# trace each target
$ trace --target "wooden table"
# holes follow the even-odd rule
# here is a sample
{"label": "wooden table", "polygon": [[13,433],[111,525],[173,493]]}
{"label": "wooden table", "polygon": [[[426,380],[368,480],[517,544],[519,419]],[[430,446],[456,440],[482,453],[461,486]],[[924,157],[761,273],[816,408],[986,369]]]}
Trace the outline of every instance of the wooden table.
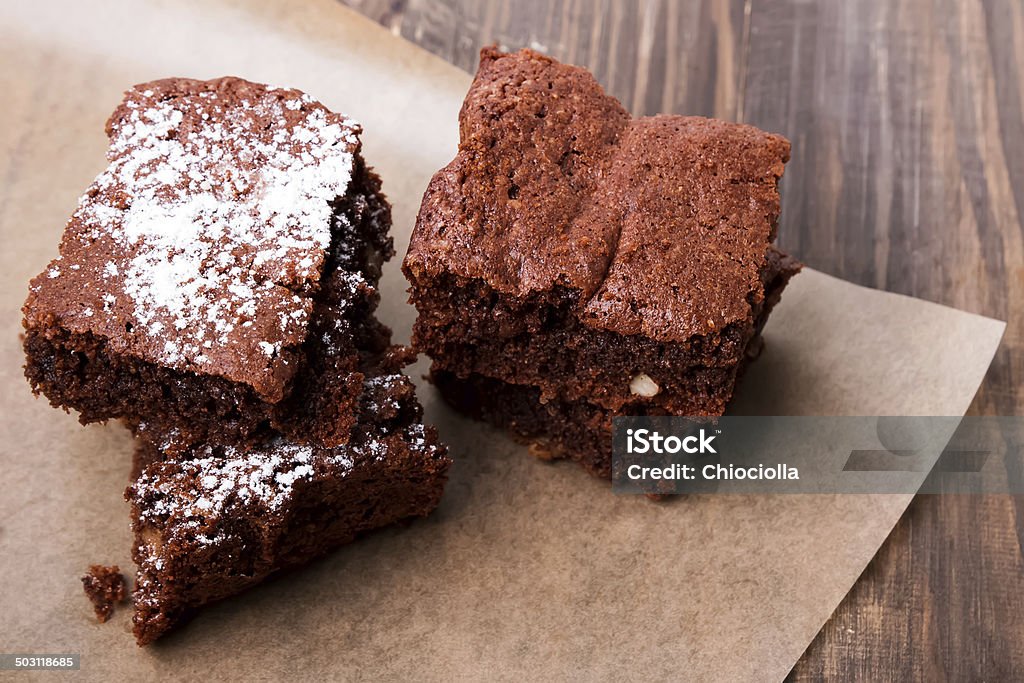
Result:
{"label": "wooden table", "polygon": [[[705,115],[750,123],[788,136],[794,145],[786,173],[779,243],[811,266],[855,282],[943,303],[1009,321],[1005,339],[971,409],[974,414],[1024,415],[1024,51],[1024,5],[1018,0],[642,0],[633,3],[610,0],[343,0],[351,6],[469,72],[475,71],[479,47],[494,43],[509,48],[528,46],[587,68],[636,115],[668,112]],[[918,496],[869,567],[791,673],[792,679],[925,680],[1024,680],[1024,499],[1005,496]]]}

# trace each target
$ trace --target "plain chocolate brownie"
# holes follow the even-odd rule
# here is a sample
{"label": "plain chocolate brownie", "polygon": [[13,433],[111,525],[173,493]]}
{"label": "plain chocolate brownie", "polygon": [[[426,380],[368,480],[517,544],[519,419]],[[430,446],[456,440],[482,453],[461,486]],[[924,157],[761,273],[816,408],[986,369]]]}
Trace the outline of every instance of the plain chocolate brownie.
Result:
{"label": "plain chocolate brownie", "polygon": [[[460,113],[460,146],[456,158],[434,176],[424,196],[403,269],[411,285],[410,300],[418,310],[412,343],[432,358],[434,375],[478,384],[487,379],[520,388],[543,405],[589,405],[598,414],[720,415],[725,410],[741,368],[770,308],[767,296],[777,297],[799,265],[773,248],[780,205],[777,187],[790,151],[787,139],[748,126],[698,117],[662,116],[634,119],[585,72],[529,50],[506,54],[490,48],[482,51],[480,66]],[[546,428],[548,440],[559,439]]]}

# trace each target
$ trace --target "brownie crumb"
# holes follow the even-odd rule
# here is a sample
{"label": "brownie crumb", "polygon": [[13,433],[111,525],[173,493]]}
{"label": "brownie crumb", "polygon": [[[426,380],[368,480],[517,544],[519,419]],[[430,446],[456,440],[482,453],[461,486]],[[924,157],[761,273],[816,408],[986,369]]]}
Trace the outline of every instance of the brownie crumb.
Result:
{"label": "brownie crumb", "polygon": [[93,604],[94,610],[98,621],[102,623],[106,622],[112,613],[115,605],[124,602],[126,595],[125,580],[117,565],[110,566],[96,565],[91,565],[88,573],[81,577],[85,593]]}

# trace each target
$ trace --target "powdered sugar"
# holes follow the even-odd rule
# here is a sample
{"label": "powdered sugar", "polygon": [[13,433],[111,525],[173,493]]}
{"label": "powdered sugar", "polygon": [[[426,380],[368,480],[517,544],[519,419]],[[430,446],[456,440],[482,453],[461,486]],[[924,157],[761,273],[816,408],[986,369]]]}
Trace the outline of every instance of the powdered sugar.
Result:
{"label": "powdered sugar", "polygon": [[[380,462],[393,454],[394,443],[388,440],[394,435],[385,431],[354,444],[328,449],[297,444],[282,437],[277,437],[257,448],[245,451],[230,447],[200,446],[190,454],[196,457],[166,465],[156,464],[147,468],[133,486],[131,497],[141,503],[139,524],[151,523],[166,529],[182,526],[188,533],[216,527],[220,519],[232,519],[241,516],[266,516],[284,510],[294,498],[294,489],[300,482],[345,477],[355,465],[356,460],[369,456]],[[438,452],[438,447],[427,438],[425,427],[419,422],[402,428],[401,438],[410,448],[431,457]]]}
{"label": "powdered sugar", "polygon": [[[415,422],[398,432],[385,428],[342,448],[324,449],[306,447],[278,438],[247,454],[230,448],[200,447],[197,459],[151,464],[127,493],[137,514],[132,524],[138,541],[133,555],[139,566],[135,599],[137,614],[174,614],[174,608],[186,601],[204,597],[206,586],[218,586],[219,577],[246,578],[253,584],[271,572],[318,554],[338,541],[337,529],[365,530],[413,514],[422,514],[426,496],[440,493],[444,451],[419,423]],[[392,475],[376,464],[391,459],[406,470],[408,478],[403,484],[392,480]],[[412,486],[423,487],[421,501],[400,493]],[[366,496],[365,515],[350,505]],[[423,459],[419,465],[407,459],[410,450]],[[387,500],[387,485],[394,485],[394,501]],[[380,378],[381,387],[400,376]],[[241,586],[233,582],[232,592]]]}
{"label": "powdered sugar", "polygon": [[153,499],[142,513],[143,522],[168,515],[187,526],[213,522],[233,509],[247,509],[254,514],[270,514],[283,508],[292,497],[294,488],[299,482],[311,480],[329,470],[343,475],[354,463],[346,448],[315,452],[313,448],[277,438],[264,446],[247,453],[231,448],[214,449],[207,447],[204,457],[181,462],[176,472],[170,477],[158,470],[145,472],[135,486],[136,495]]}
{"label": "powdered sugar", "polygon": [[121,278],[121,289],[132,301],[137,333],[159,338],[158,361],[174,366],[203,365],[210,345],[227,345],[232,330],[255,317],[261,303],[272,297],[284,299],[272,321],[282,327],[276,332],[260,324],[265,340],[256,342],[266,356],[275,357],[286,331],[305,328],[310,311],[309,294],[316,287],[331,238],[331,201],[345,193],[351,179],[356,131],[355,125],[314,105],[308,95],[250,88],[231,106],[223,106],[213,90],[164,99],[150,90],[128,93],[125,114],[115,121],[108,166],[82,200],[78,216],[122,245],[131,257],[126,263],[107,262],[102,270],[105,278]]}
{"label": "powdered sugar", "polygon": [[367,378],[364,382],[364,398],[367,402],[367,409],[371,412],[377,414],[382,413],[387,410],[396,411],[401,408],[401,403],[394,393],[396,387],[408,381],[404,375],[398,374],[390,374]]}

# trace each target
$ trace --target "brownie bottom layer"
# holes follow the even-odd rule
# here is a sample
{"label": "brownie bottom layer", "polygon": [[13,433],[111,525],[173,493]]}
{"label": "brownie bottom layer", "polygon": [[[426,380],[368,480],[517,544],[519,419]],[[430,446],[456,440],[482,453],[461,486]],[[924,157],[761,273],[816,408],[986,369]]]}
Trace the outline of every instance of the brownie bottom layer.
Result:
{"label": "brownie bottom layer", "polygon": [[456,409],[475,419],[487,422],[507,431],[519,440],[531,446],[531,453],[543,459],[567,459],[577,462],[594,475],[607,478],[611,477],[611,412],[586,402],[568,402],[555,400],[542,403],[540,388],[511,384],[478,375],[462,378],[443,370],[435,369],[431,373],[431,379],[444,399]]}
{"label": "brownie bottom layer", "polygon": [[[612,418],[621,415],[660,415],[675,414],[653,405],[632,405],[616,411],[584,400],[569,400],[545,397],[539,387],[511,383],[476,373],[460,376],[436,360],[431,367],[431,379],[444,399],[459,411],[508,431],[515,437],[531,446],[531,452],[544,459],[567,459],[578,463],[593,475],[610,479],[612,474]],[[704,397],[712,399],[722,410],[690,414],[714,417],[722,414],[746,365],[758,356],[764,344],[760,333],[789,280],[801,267],[795,260],[781,256],[771,266],[771,272],[765,283],[766,294],[763,303],[755,312],[754,334],[747,344],[742,359],[730,369],[722,382],[703,387]]]}
{"label": "brownie bottom layer", "polygon": [[[566,459],[577,462],[593,475],[607,479],[612,478],[612,419],[621,415],[641,416],[668,415],[665,410],[639,407],[626,411],[613,411],[585,401],[542,400],[540,388],[512,384],[475,374],[463,378],[434,366],[429,377],[446,402],[459,411],[473,418],[487,422],[508,432],[516,439],[528,445],[532,454],[544,460]],[[760,348],[762,342],[758,337],[750,348]],[[745,361],[737,368],[740,375],[747,365]],[[734,386],[733,381],[728,388],[730,395]]]}

